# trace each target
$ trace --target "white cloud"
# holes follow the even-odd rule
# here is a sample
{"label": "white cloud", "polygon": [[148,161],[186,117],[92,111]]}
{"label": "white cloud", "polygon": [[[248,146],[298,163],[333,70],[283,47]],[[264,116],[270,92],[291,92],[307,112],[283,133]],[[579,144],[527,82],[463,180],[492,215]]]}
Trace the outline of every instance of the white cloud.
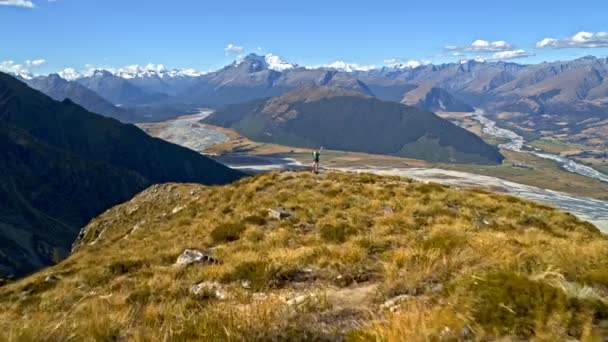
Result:
{"label": "white cloud", "polygon": [[412,60],[402,61],[401,59],[397,58],[392,58],[384,60],[384,64],[390,67],[399,69],[412,68],[416,68],[424,65],[428,65],[432,64],[431,61],[425,60]]}
{"label": "white cloud", "polygon": [[11,60],[6,60],[8,61],[1,61],[0,64],[0,71],[6,72],[9,73],[20,76],[26,79],[31,79],[33,76],[30,72],[28,68],[22,64],[18,63],[15,62]]}
{"label": "white cloud", "polygon": [[514,46],[504,41],[496,41],[492,42],[484,40],[476,40],[469,45],[461,46],[449,46],[445,47],[446,50],[451,51],[456,51],[479,52],[494,52],[512,50]]}
{"label": "white cloud", "polygon": [[73,68],[70,67],[58,72],[58,75],[62,78],[70,81],[75,80],[83,76],[82,75],[82,74]]}
{"label": "white cloud", "polygon": [[25,63],[28,67],[38,67],[43,65],[46,64],[47,61],[44,59],[37,59],[35,60],[26,60]]}
{"label": "white cloud", "polygon": [[534,56],[534,54],[530,52],[520,49],[515,50],[503,51],[492,54],[488,59],[491,60],[503,60],[521,58],[532,56]]}
{"label": "white cloud", "polygon": [[268,65],[269,69],[270,69],[278,71],[282,71],[290,69],[297,67],[297,65],[285,62],[279,56],[272,54],[268,54],[265,56],[265,60]]}
{"label": "white cloud", "polygon": [[237,56],[238,58],[242,57],[245,51],[244,47],[233,44],[228,44],[224,49],[225,56]]}
{"label": "white cloud", "polygon": [[0,5],[5,6],[12,6],[29,8],[33,8],[34,6],[33,2],[29,0],[0,0]]}
{"label": "white cloud", "polygon": [[306,67],[307,69],[328,68],[346,72],[361,71],[367,71],[378,68],[374,65],[363,65],[355,63],[349,63],[342,61],[335,61],[335,62],[328,64],[318,66]]}
{"label": "white cloud", "polygon": [[536,43],[536,48],[551,48],[555,49],[570,48],[593,48],[608,47],[608,32],[599,32],[595,33],[582,31],[571,37],[562,39],[550,38],[546,38]]}
{"label": "white cloud", "polygon": [[464,64],[469,62],[472,61],[473,61],[481,63],[485,63],[487,61],[486,58],[479,56],[476,57],[468,59],[464,59],[460,60],[460,64]]}

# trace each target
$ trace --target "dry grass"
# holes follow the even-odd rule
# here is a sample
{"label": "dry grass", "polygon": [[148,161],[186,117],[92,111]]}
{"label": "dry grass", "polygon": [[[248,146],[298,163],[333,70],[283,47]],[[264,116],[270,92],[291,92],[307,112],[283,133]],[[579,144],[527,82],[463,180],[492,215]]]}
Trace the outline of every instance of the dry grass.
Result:
{"label": "dry grass", "polygon": [[[102,340],[121,339],[140,341],[175,340],[346,340],[361,341],[493,339],[501,337],[548,340],[581,339],[594,340],[606,335],[608,282],[608,240],[592,226],[570,215],[541,205],[480,190],[460,190],[398,178],[333,172],[315,176],[304,172],[265,173],[225,187],[168,184],[151,187],[131,201],[106,212],[91,223],[77,251],[64,262],[0,289],[0,339],[14,341]],[[172,266],[178,255],[188,247],[209,251],[222,263],[181,267]],[[229,297],[222,300],[190,295],[189,287],[202,281],[220,281]],[[266,209],[283,206],[295,214],[282,222],[268,218]],[[381,303],[400,295],[403,301],[389,310]],[[51,274],[61,278],[56,282],[44,281]],[[303,298],[298,304],[288,305],[288,299]]]}

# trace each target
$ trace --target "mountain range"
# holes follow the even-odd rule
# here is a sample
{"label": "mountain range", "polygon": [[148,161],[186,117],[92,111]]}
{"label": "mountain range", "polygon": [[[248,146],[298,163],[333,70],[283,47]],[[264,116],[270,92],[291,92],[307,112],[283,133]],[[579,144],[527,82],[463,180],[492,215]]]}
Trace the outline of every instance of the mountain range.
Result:
{"label": "mountain range", "polygon": [[[220,108],[227,105],[280,95],[303,86],[335,86],[359,91],[386,101],[401,102],[434,111],[466,111],[478,106],[498,119],[500,113],[512,113],[507,116],[511,123],[524,129],[556,133],[580,132],[604,124],[608,111],[608,58],[585,57],[569,61],[524,65],[506,62],[486,62],[470,61],[437,65],[423,65],[416,67],[389,67],[367,70],[344,70],[326,67],[312,68],[299,66],[282,62],[278,64],[267,57],[252,54],[217,71],[204,74],[191,71],[186,72],[135,68],[129,71],[116,71],[98,70],[86,76],[73,77],[72,81],[84,86],[115,106],[125,109],[138,108],[135,118],[131,116],[121,117],[111,109],[99,110],[78,94],[54,92],[54,87],[38,87],[53,97],[67,96],[83,106],[126,121],[139,121],[159,120],[185,113],[201,107]],[[32,85],[43,82],[37,79]]]}
{"label": "mountain range", "polygon": [[329,149],[401,156],[437,162],[491,164],[500,163],[504,158],[495,147],[489,145],[474,134],[428,111],[398,103],[381,100],[369,95],[350,89],[321,86],[309,86],[297,89],[277,97],[228,106],[213,113],[202,121],[209,124],[232,128],[252,140],[277,143],[289,146],[316,148],[323,146]]}
{"label": "mountain range", "polygon": [[39,76],[28,80],[23,80],[31,87],[44,93],[57,101],[61,101],[68,98],[75,103],[77,103],[89,111],[94,113],[98,113],[108,117],[114,118],[124,122],[135,121],[136,117],[127,110],[118,107],[107,100],[94,91],[77,82],[65,80],[57,74],[52,74],[46,77]]}
{"label": "mountain range", "polygon": [[240,178],[241,174],[195,152],[149,136],[137,128],[90,112],[68,99],[59,102],[29,87],[24,83],[6,74],[0,73],[0,195],[0,277],[8,275],[22,275],[59,260],[67,254],[80,229],[92,218],[114,205],[127,200],[140,191],[153,184],[173,181],[209,184],[224,184]]}

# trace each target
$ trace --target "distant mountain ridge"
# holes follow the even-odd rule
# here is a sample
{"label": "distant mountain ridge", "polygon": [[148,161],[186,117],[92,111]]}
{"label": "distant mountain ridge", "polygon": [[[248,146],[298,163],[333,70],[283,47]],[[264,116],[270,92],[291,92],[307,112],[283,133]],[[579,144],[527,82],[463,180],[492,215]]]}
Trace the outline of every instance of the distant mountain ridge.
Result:
{"label": "distant mountain ridge", "polygon": [[127,110],[118,107],[103,98],[93,91],[77,82],[65,80],[57,74],[52,74],[46,77],[37,77],[24,81],[31,87],[42,92],[58,101],[62,101],[67,98],[80,105],[89,111],[120,120],[124,122],[137,120],[135,116]]}
{"label": "distant mountain ridge", "polygon": [[256,100],[246,103],[229,106],[212,114],[202,121],[209,124],[232,128],[247,137],[257,141],[277,143],[290,146],[316,148],[323,146],[330,149],[402,156],[438,162],[493,164],[500,163],[504,158],[495,147],[488,145],[475,135],[427,111],[397,103],[382,101],[371,96],[348,89],[320,86],[308,86],[270,99]]}
{"label": "distant mountain ridge", "polygon": [[242,174],[190,150],[150,137],[136,127],[88,112],[68,99],[58,102],[8,75],[0,72],[0,214],[0,277],[12,274],[19,276],[37,269],[65,256],[82,226],[104,210],[131,197],[151,184],[177,181],[210,184],[224,184],[240,178]]}
{"label": "distant mountain ridge", "polygon": [[[229,105],[276,96],[307,86],[332,86],[352,89],[386,101],[401,102],[434,111],[465,111],[475,107],[483,108],[490,116],[500,113],[514,113],[508,117],[508,123],[540,134],[569,135],[580,133],[584,136],[593,133],[596,140],[604,141],[608,130],[603,126],[608,118],[608,58],[584,57],[576,60],[524,65],[508,62],[487,62],[469,61],[436,65],[430,64],[413,67],[389,67],[361,70],[323,67],[313,68],[287,63],[273,57],[252,54],[217,71],[208,73],[155,71],[150,68],[116,71],[97,70],[93,75],[74,79],[109,102],[136,114],[136,121],[164,120],[205,107],[216,109]],[[413,103],[409,99],[422,89],[429,89],[430,93],[419,96]],[[78,99],[73,100],[87,108],[88,103]]]}
{"label": "distant mountain ridge", "polygon": [[414,89],[405,93],[401,102],[406,104],[433,111],[452,112],[470,112],[474,111],[474,108],[460,100],[457,99],[452,95],[440,87],[433,87],[429,85],[421,85]]}

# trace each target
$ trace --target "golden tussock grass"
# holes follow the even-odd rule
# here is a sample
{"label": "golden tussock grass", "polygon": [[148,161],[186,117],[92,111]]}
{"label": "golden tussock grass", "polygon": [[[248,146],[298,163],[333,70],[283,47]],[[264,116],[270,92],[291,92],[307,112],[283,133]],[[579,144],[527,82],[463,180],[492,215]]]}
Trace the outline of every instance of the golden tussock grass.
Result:
{"label": "golden tussock grass", "polygon": [[[153,186],[129,202],[113,208],[91,222],[76,252],[60,264],[0,288],[0,337],[10,341],[117,340],[151,341],[166,340],[295,340],[410,341],[479,339],[599,340],[608,333],[608,240],[595,227],[563,212],[545,206],[481,190],[463,190],[392,177],[332,172],[316,176],[302,172],[265,173],[224,187],[169,184]],[[180,267],[172,265],[187,247],[207,251],[221,262]],[[191,295],[190,287],[203,281],[218,282],[226,294],[226,299]],[[284,207],[294,215],[281,221],[269,218],[268,208]],[[49,274],[58,277],[57,281],[44,281]]]}

